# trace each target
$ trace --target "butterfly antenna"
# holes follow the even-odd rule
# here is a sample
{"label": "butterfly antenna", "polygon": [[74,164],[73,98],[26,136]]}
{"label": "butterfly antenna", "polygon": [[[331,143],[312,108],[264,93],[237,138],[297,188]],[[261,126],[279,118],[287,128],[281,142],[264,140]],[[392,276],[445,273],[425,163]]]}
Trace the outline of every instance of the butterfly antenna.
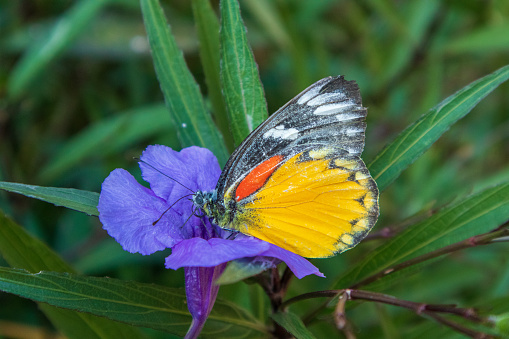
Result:
{"label": "butterfly antenna", "polygon": [[169,210],[177,203],[181,200],[187,197],[192,196],[192,194],[188,194],[188,195],[183,196],[177,200],[169,207],[165,210],[157,220],[152,223],[153,226],[155,226]]}
{"label": "butterfly antenna", "polygon": [[155,170],[161,174],[174,181],[183,187],[194,193],[194,191],[188,187],[184,185],[177,180],[169,176],[161,171],[150,164],[144,161],[139,158],[133,158],[140,162],[150,167]]}
{"label": "butterfly antenna", "polygon": [[182,229],[194,214],[194,210],[193,212],[187,219],[181,227],[181,229]]}

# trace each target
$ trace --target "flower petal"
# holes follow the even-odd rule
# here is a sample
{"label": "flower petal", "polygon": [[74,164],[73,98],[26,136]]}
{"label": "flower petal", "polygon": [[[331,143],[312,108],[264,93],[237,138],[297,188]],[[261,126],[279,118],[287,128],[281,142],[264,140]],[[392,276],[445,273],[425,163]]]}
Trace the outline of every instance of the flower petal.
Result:
{"label": "flower petal", "polygon": [[161,145],[155,145],[147,147],[140,158],[141,159],[140,166],[144,180],[150,183],[152,190],[160,197],[171,203],[184,196],[195,192],[198,190],[209,191],[215,188],[218,179],[221,172],[217,159],[210,150],[194,146],[183,149],[179,152],[173,150],[169,147]]}
{"label": "flower petal", "polygon": [[269,244],[269,249],[260,255],[277,258],[285,262],[295,275],[296,277],[300,279],[308,275],[314,274],[320,277],[326,277],[319,270],[319,269],[312,264],[306,259],[294,253],[287,250],[281,248],[272,244]]}
{"label": "flower petal", "polygon": [[193,318],[192,323],[185,338],[196,338],[199,334],[215,302],[219,288],[219,285],[214,284],[215,280],[221,275],[227,264],[223,264],[213,267],[185,267],[185,279],[186,293],[188,308]]}
{"label": "flower petal", "polygon": [[[146,255],[172,246],[183,239],[180,227],[175,225],[181,225],[181,216],[170,210],[166,211],[168,207],[165,201],[156,196],[152,191],[139,184],[133,176],[123,169],[116,169],[110,173],[103,183],[98,205],[99,217],[104,229],[121,244],[124,249],[132,253],[137,252]],[[157,225],[152,224],[163,215]]]}
{"label": "flower petal", "polygon": [[[193,238],[182,241],[173,247],[171,255],[165,259],[166,268],[175,270],[181,267],[212,267],[233,260],[249,257],[269,257],[276,258],[285,262],[295,275],[299,279],[311,274],[324,277],[320,271],[306,259],[296,254],[264,241],[249,237],[232,240],[228,239],[214,238],[207,240],[199,238]],[[272,261],[267,258],[266,261]]]}
{"label": "flower petal", "polygon": [[171,255],[166,258],[166,268],[175,270],[181,267],[212,267],[233,260],[245,257],[254,257],[269,250],[269,243],[260,240],[255,238],[247,238],[233,240],[218,238],[214,238],[207,240],[200,238],[193,238],[182,241],[173,247]]}

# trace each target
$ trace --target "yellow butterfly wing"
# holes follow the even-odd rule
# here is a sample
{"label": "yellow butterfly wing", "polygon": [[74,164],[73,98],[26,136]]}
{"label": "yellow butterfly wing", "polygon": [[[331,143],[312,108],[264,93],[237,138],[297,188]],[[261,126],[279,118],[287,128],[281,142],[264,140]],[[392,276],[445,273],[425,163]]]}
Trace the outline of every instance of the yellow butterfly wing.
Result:
{"label": "yellow butterfly wing", "polygon": [[[375,223],[378,216],[378,189],[361,159],[336,152],[332,149],[325,148],[317,151],[306,151],[293,156],[281,164],[274,170],[261,188],[244,201],[240,201],[230,227],[244,233],[266,241],[305,257],[316,258],[328,257],[353,247],[364,238]],[[228,195],[232,200],[234,195],[230,191]]]}

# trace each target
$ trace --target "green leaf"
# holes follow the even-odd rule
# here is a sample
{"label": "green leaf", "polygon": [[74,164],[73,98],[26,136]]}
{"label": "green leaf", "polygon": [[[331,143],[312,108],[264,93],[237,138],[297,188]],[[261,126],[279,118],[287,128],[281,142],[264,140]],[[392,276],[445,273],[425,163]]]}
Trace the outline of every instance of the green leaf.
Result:
{"label": "green leaf", "polygon": [[290,333],[298,339],[311,339],[315,337],[305,326],[299,317],[293,313],[289,312],[283,313],[279,312],[271,315],[272,319],[274,319],[277,323],[283,327]]}
{"label": "green leaf", "polygon": [[57,206],[61,206],[91,215],[95,216],[99,215],[97,208],[99,197],[99,193],[69,188],[64,188],[46,187],[16,183],[4,182],[0,182],[0,188],[7,191],[17,193],[51,203]]}
{"label": "green leaf", "polygon": [[[191,322],[192,318],[188,311],[184,289],[169,288],[153,284],[146,284],[109,278],[89,277],[66,273],[44,272],[33,274],[23,270],[6,268],[0,268],[0,289],[4,291],[37,301],[64,308],[90,313],[137,326],[147,327],[172,333],[181,336],[185,334]],[[201,334],[203,336],[217,336],[221,337],[244,336],[267,334],[264,325],[260,323],[247,312],[231,303],[217,300],[214,309],[211,313]]]}
{"label": "green leaf", "polygon": [[257,261],[247,258],[243,259],[240,259],[230,262],[225,270],[216,282],[216,284],[220,285],[231,284],[248,278],[258,274],[272,267],[273,266],[265,261]]}
{"label": "green leaf", "polygon": [[495,327],[499,334],[505,338],[509,338],[509,313],[506,313],[501,315],[497,316],[492,319],[495,323]]}
{"label": "green leaf", "polygon": [[243,0],[243,6],[246,6],[252,16],[256,19],[260,27],[264,29],[266,33],[266,37],[271,40],[282,50],[291,48],[293,43],[289,34],[286,29],[285,25],[277,8],[277,3],[269,0]]}
{"label": "green leaf", "polygon": [[88,157],[100,155],[102,157],[108,154],[121,151],[131,145],[141,141],[148,137],[165,132],[170,132],[173,127],[170,121],[166,107],[162,104],[152,106],[142,107],[124,112],[109,119],[102,120],[95,124],[90,126],[72,138],[66,141],[65,146],[61,148],[57,154],[50,160],[48,165],[41,169],[40,176],[41,180],[46,181],[51,180],[66,171],[70,170]]}
{"label": "green leaf", "polygon": [[240,13],[239,5],[237,0],[222,0],[220,4],[221,14],[221,29],[220,33],[221,45],[221,78],[223,91],[226,102],[231,129],[235,144],[238,145],[245,139],[247,135],[268,117],[266,100],[252,51],[247,41],[245,29]]}
{"label": "green leaf", "polygon": [[387,63],[379,77],[375,79],[375,87],[380,88],[387,85],[393,79],[405,69],[410,67],[415,50],[418,46],[425,38],[426,31],[429,31],[437,12],[440,8],[440,3],[435,0],[416,0],[405,4],[406,6],[404,11],[400,11],[400,16],[395,8],[398,6],[393,2],[373,1],[368,2],[391,24],[393,29],[398,37],[389,46],[385,46],[389,54],[387,59]]}
{"label": "green leaf", "polygon": [[466,198],[452,206],[445,208],[433,216],[414,225],[375,250],[348,271],[334,284],[334,288],[344,288],[352,285],[352,284],[401,262],[473,236],[487,232],[497,227],[509,219],[509,183],[505,183]]}
{"label": "green leaf", "polygon": [[[73,269],[66,263],[54,252],[42,242],[28,234],[25,230],[8,218],[0,211],[0,253],[10,266],[15,267],[22,268],[34,273],[44,270],[48,270],[60,272],[73,272]],[[102,318],[87,314],[77,312],[65,311],[43,304],[39,304],[41,311],[51,320],[55,327],[71,338],[83,337],[90,338],[102,338],[106,339],[114,337],[119,338],[144,338],[137,329]]]}
{"label": "green leaf", "polygon": [[452,53],[490,53],[507,51],[509,48],[509,36],[507,33],[509,30],[509,23],[502,23],[501,24],[489,26],[481,26],[481,28],[461,35],[455,40],[449,41],[444,45],[445,52]]}
{"label": "green leaf", "polygon": [[221,135],[214,124],[211,117],[206,110],[198,85],[187,67],[182,52],[178,47],[172,34],[158,0],[141,0],[141,6],[155,68],[166,103],[176,127],[178,135],[183,147],[194,145],[208,148],[215,154],[222,166],[229,156]]}
{"label": "green leaf", "polygon": [[148,256],[144,256],[140,254],[136,254],[130,253],[124,250],[119,243],[109,236],[95,246],[92,250],[82,254],[73,262],[73,266],[80,272],[89,275],[100,275],[106,272],[110,272],[122,266],[128,265],[141,267],[149,264],[160,265],[168,254],[164,255],[164,251],[160,251]]}
{"label": "green leaf", "polygon": [[25,230],[11,220],[0,211],[0,252],[10,266],[27,269],[31,272],[37,272],[43,270],[48,270],[60,272],[71,272],[74,270],[58,256],[55,252],[42,242],[28,234]]}
{"label": "green leaf", "polygon": [[398,135],[395,140],[385,147],[375,158],[368,167],[381,192],[393,181],[398,177],[400,173],[416,160],[426,150],[453,124],[468,113],[480,101],[509,78],[509,66],[506,66],[468,85],[443,101]]}
{"label": "green leaf", "polygon": [[10,96],[15,97],[19,96],[36,77],[63,51],[74,41],[76,37],[86,29],[88,24],[108,2],[107,0],[81,0],[65,13],[55,25],[48,36],[37,43],[33,44],[33,47],[28,50],[17,64],[12,72],[8,82],[8,91]]}
{"label": "green leaf", "polygon": [[221,90],[220,72],[219,21],[209,1],[210,0],[192,0],[193,15],[195,20],[200,50],[200,57],[204,73],[208,91],[208,96],[213,108],[213,114],[216,123],[224,138],[226,144],[230,152],[234,150],[233,138],[230,132],[228,121],[226,105]]}

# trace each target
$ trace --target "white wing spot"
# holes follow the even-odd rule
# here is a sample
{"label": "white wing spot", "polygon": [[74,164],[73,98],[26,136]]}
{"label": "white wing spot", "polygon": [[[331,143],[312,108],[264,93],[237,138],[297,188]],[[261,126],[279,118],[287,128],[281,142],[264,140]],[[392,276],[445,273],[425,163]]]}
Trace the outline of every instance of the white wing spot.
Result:
{"label": "white wing spot", "polygon": [[331,104],[323,105],[318,107],[314,112],[315,115],[331,115],[336,113],[340,113],[348,109],[350,110],[357,107],[355,105],[352,101],[343,101],[345,102]]}
{"label": "white wing spot", "polygon": [[335,92],[331,93],[328,93],[322,94],[312,99],[307,102],[307,105],[312,106],[317,106],[325,104],[336,101],[342,100],[345,98],[345,94],[340,92]]}
{"label": "white wing spot", "polygon": [[183,123],[181,124],[182,128],[186,128],[187,126],[187,124],[185,123]]}
{"label": "white wing spot", "polygon": [[352,120],[353,119],[360,118],[361,116],[361,115],[353,113],[342,113],[344,114],[340,114],[336,115],[337,120],[340,121]]}
{"label": "white wing spot", "polygon": [[353,147],[348,147],[347,150],[350,154],[357,154],[361,152],[362,150],[362,148],[358,146],[351,146]]}
{"label": "white wing spot", "polygon": [[272,137],[273,138],[278,138],[282,139],[293,140],[297,139],[299,131],[298,130],[294,128],[284,129],[284,125],[280,125],[271,129],[264,133],[263,137],[266,138]]}
{"label": "white wing spot", "polygon": [[352,135],[363,132],[365,130],[361,127],[357,127],[355,128],[350,128],[346,129],[346,134],[348,135]]}
{"label": "white wing spot", "polygon": [[298,100],[297,103],[302,105],[314,97],[318,94],[320,90],[323,86],[318,86],[320,87],[316,87],[312,88],[301,96]]}

